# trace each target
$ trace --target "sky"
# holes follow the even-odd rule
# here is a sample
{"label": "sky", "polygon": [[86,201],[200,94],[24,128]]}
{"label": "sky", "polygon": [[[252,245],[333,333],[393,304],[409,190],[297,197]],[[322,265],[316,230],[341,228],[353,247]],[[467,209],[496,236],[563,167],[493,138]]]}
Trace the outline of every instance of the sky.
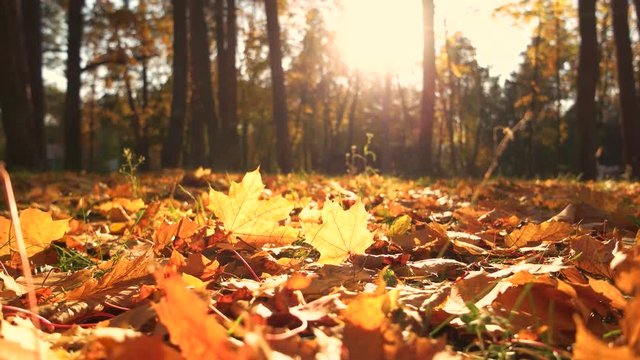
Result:
{"label": "sky", "polygon": [[[337,20],[338,40],[339,46],[348,64],[366,72],[378,73],[383,72],[389,67],[406,79],[419,79],[420,65],[422,57],[422,0],[345,0],[344,11]],[[494,9],[508,0],[435,0],[435,25],[436,52],[444,45],[445,23],[446,30],[450,35],[458,31],[463,33],[477,49],[477,58],[481,66],[490,66],[492,75],[498,75],[504,78],[516,69],[521,60],[520,55],[528,43],[531,29],[516,25],[512,19],[493,15]]]}

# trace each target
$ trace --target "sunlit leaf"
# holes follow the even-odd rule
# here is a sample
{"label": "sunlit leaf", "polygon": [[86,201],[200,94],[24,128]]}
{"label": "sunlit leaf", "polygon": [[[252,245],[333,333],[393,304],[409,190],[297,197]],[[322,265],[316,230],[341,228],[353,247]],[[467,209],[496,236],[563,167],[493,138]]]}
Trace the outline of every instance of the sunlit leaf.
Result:
{"label": "sunlit leaf", "polygon": [[367,222],[368,214],[362,203],[358,201],[348,210],[343,210],[340,204],[334,201],[326,201],[322,210],[322,224],[305,223],[301,224],[305,234],[305,241],[311,244],[319,251],[321,255],[317,262],[325,264],[339,264],[346,260],[350,254],[362,254],[373,242],[373,234],[367,229]]}
{"label": "sunlit leaf", "polygon": [[517,229],[512,232],[505,238],[505,242],[508,247],[523,247],[530,243],[539,242],[557,242],[567,237],[573,232],[573,225],[563,222],[552,221],[539,224],[530,223],[519,229]]}
{"label": "sunlit leaf", "polygon": [[211,189],[209,193],[209,203],[206,208],[213,212],[224,224],[226,231],[230,233],[229,240],[234,243],[238,237],[246,242],[258,245],[269,243],[274,244],[288,244],[296,239],[297,233],[293,228],[278,224],[288,218],[293,206],[288,200],[280,196],[276,196],[266,200],[259,199],[264,189],[259,169],[246,174],[240,183],[232,182],[228,195],[218,191]]}
{"label": "sunlit leaf", "polygon": [[[44,212],[36,208],[29,208],[20,212],[20,221],[22,228],[27,254],[30,256],[48,248],[51,242],[61,238],[70,228],[68,219],[64,220],[53,220],[49,212]],[[6,255],[12,251],[17,251],[17,246],[14,232],[11,220],[0,217],[0,240],[3,245],[0,249],[0,255]]]}
{"label": "sunlit leaf", "polygon": [[186,288],[186,285],[179,275],[175,274],[165,275],[160,272],[156,274],[156,280],[160,288],[164,291],[164,295],[160,302],[154,306],[160,320],[166,327],[172,342],[180,347],[185,358],[189,360],[214,359],[236,359],[236,350],[227,337],[226,329],[212,316],[208,314],[208,304],[194,293]]}

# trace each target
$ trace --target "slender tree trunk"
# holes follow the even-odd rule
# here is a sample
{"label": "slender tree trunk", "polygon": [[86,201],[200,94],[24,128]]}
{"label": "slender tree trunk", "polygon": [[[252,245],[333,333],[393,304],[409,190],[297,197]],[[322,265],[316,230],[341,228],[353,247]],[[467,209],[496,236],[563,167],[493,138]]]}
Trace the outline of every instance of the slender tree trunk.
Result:
{"label": "slender tree trunk", "polygon": [[43,159],[39,156],[38,149],[33,138],[33,105],[29,97],[29,81],[27,57],[22,29],[19,1],[13,0],[0,1],[0,50],[2,54],[0,58],[0,102],[2,121],[6,139],[6,159],[9,166],[37,170],[41,168]]}
{"label": "slender tree trunk", "polygon": [[527,140],[527,175],[531,178],[538,173],[537,165],[536,142],[535,137],[539,115],[540,114],[539,105],[540,69],[540,46],[542,39],[543,14],[542,5],[539,4],[540,8],[537,15],[538,19],[538,24],[536,37],[534,41],[533,70],[531,85],[531,101],[530,106],[531,118],[528,123],[529,133]]}
{"label": "slender tree trunk", "polygon": [[269,59],[271,71],[272,92],[273,104],[273,119],[275,123],[276,131],[276,144],[277,160],[280,171],[287,173],[292,170],[289,133],[285,85],[284,80],[284,72],[282,66],[282,53],[280,41],[280,29],[278,21],[278,17],[277,0],[264,0],[267,20],[267,30],[269,46]]}
{"label": "slender tree trunk", "polygon": [[634,0],[634,5],[636,16],[637,27],[639,32],[640,32],[640,0]]}
{"label": "slender tree trunk", "polygon": [[447,33],[445,29],[445,46],[447,58],[447,69],[449,82],[448,83],[450,92],[450,96],[448,96],[448,105],[446,110],[447,122],[447,126],[450,148],[450,168],[453,175],[457,174],[457,166],[456,147],[454,133],[454,121],[453,108],[456,107],[459,111],[459,101],[457,100],[459,92],[457,81],[454,84],[454,78],[455,76],[453,71],[451,58],[450,43]]}
{"label": "slender tree trunk", "polygon": [[82,11],[84,4],[84,0],[70,0],[68,12],[68,35],[67,62],[66,72],[67,78],[67,89],[65,103],[64,130],[65,156],[65,169],[79,171],[82,167],[81,124],[82,120],[80,91],[81,87],[81,70],[80,63],[81,57],[80,53],[83,34],[83,16]]}
{"label": "slender tree trunk", "polygon": [[190,49],[191,71],[191,82],[192,86],[191,95],[191,150],[188,163],[192,166],[201,166],[205,164],[204,124],[208,126],[209,160],[211,166],[216,155],[213,149],[213,143],[216,139],[216,129],[217,121],[215,117],[211,79],[211,74],[209,52],[209,43],[204,14],[204,0],[189,0],[190,28]]}
{"label": "slender tree trunk", "polygon": [[40,0],[22,0],[22,9],[23,23],[29,75],[30,98],[33,105],[33,137],[35,146],[39,157],[43,160],[43,165],[46,158],[46,144],[44,132],[44,121],[45,107],[44,90],[42,72],[42,29],[41,6]]}
{"label": "slender tree trunk", "polygon": [[595,97],[599,71],[598,64],[597,26],[596,17],[596,0],[579,0],[578,8],[579,14],[580,47],[577,86],[577,99],[576,108],[578,121],[580,125],[581,139],[580,156],[581,171],[585,179],[596,179],[596,161],[595,157],[596,145],[595,139],[596,131],[596,108]]}
{"label": "slender tree trunk", "polygon": [[360,92],[360,79],[359,75],[356,75],[355,91],[353,99],[351,103],[348,118],[347,143],[347,148],[345,153],[350,153],[352,145],[354,146],[355,127],[356,115],[358,103]]}
{"label": "slender tree trunk", "polygon": [[392,169],[392,141],[390,132],[391,112],[391,95],[392,97],[391,81],[392,77],[389,69],[384,76],[384,92],[382,102],[382,111],[381,118],[382,122],[381,131],[381,138],[384,137],[380,149],[380,168],[383,173],[389,173]]}
{"label": "slender tree trunk", "polygon": [[561,150],[562,142],[562,115],[561,111],[562,107],[562,94],[560,50],[563,39],[561,38],[560,7],[559,1],[555,0],[554,5],[554,12],[553,10],[555,25],[555,39],[556,43],[555,50],[555,84],[556,88],[555,97],[555,111],[557,131],[556,142],[556,150],[560,157],[555,163],[556,176],[560,170],[559,164],[566,163],[565,152]]}
{"label": "slender tree trunk", "polygon": [[162,163],[164,167],[178,167],[183,148],[183,140],[185,124],[187,87],[187,9],[186,0],[172,0],[173,10],[173,27],[174,31],[173,46],[173,57],[172,72],[173,76],[172,93],[171,112],[167,138],[162,150]]}
{"label": "slender tree trunk", "polygon": [[620,104],[622,116],[622,130],[623,146],[625,165],[631,168],[631,174],[635,177],[640,177],[640,135],[640,119],[638,118],[637,99],[634,78],[630,37],[628,19],[628,4],[627,0],[612,0],[612,5],[614,36],[616,51]]}
{"label": "slender tree trunk", "polygon": [[223,164],[226,169],[239,169],[239,146],[237,128],[237,72],[235,59],[237,43],[236,9],[235,0],[215,0],[216,35],[218,78],[218,102],[222,128],[217,146],[219,163]]}
{"label": "slender tree trunk", "polygon": [[434,25],[434,4],[433,0],[423,0],[423,85],[421,101],[420,131],[419,148],[420,166],[422,174],[428,174],[432,173],[432,152],[433,130],[435,111],[435,85],[436,77],[435,56],[434,33],[433,29]]}

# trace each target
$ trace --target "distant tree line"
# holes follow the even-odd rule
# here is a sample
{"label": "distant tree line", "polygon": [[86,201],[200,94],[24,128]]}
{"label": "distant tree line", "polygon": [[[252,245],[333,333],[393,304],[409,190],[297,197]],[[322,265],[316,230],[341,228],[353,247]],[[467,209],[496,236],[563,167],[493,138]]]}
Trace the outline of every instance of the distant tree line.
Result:
{"label": "distant tree line", "polygon": [[[577,9],[570,0],[533,0],[508,2],[494,12],[512,17],[515,24],[529,24],[532,33],[518,69],[502,81],[477,62],[475,46],[461,33],[434,34],[434,0],[422,0],[424,41],[423,46],[422,82],[405,83],[391,71],[375,76],[348,67],[340,58],[334,30],[327,27],[326,18],[341,2],[216,0],[140,0],[136,2],[103,0],[5,0],[0,2],[0,102],[5,159],[10,166],[31,169],[106,170],[125,146],[146,158],[147,168],[210,167],[217,171],[242,171],[260,164],[268,171],[296,171],[345,172],[345,155],[362,152],[363,145],[371,138],[369,150],[377,155],[365,164],[386,173],[440,176],[480,176],[497,160],[497,174],[529,177],[580,174],[588,180],[598,176],[598,166],[618,167],[632,176],[640,178],[640,123],[638,83],[640,76],[640,45],[631,41],[638,38],[640,0],[579,0]],[[65,69],[66,90],[43,82],[43,70]],[[511,138],[505,152],[499,153],[499,142]],[[436,35],[444,38],[443,48],[435,49]]]}

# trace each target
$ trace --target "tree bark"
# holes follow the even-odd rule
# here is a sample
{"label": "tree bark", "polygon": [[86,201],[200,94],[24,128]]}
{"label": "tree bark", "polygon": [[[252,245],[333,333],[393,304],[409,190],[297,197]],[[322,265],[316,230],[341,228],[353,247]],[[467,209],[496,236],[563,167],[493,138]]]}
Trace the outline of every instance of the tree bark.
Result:
{"label": "tree bark", "polygon": [[80,96],[81,82],[80,52],[83,33],[83,18],[82,9],[84,4],[84,0],[70,0],[67,19],[68,25],[68,41],[66,73],[67,77],[67,87],[65,103],[64,129],[65,169],[79,171],[82,167],[81,124],[81,100]]}
{"label": "tree bark", "polygon": [[277,0],[264,0],[267,23],[267,31],[269,47],[269,58],[271,73],[272,90],[273,112],[273,119],[276,129],[276,153],[278,166],[282,172],[288,173],[292,170],[287,108],[284,75],[282,64],[282,53],[280,41],[280,30],[278,20]]}
{"label": "tree bark", "polygon": [[421,161],[420,167],[423,174],[432,174],[432,150],[433,130],[435,111],[435,83],[436,77],[435,56],[434,33],[433,29],[434,23],[434,4],[433,0],[423,0],[423,85],[421,103],[419,154]]}
{"label": "tree bark", "polygon": [[42,166],[43,159],[39,156],[33,137],[33,105],[29,97],[29,80],[27,58],[22,28],[19,2],[15,0],[0,1],[0,49],[3,53],[0,57],[0,106],[2,110],[2,121],[6,139],[6,158],[8,166],[35,170],[39,170]]}
{"label": "tree bark", "polygon": [[595,157],[596,145],[595,137],[596,133],[596,106],[595,97],[599,71],[598,62],[597,28],[596,15],[596,0],[578,0],[580,42],[578,75],[577,84],[577,98],[576,107],[578,122],[580,126],[580,162],[582,174],[585,179],[591,180],[596,178],[596,161]]}
{"label": "tree bark", "polygon": [[205,165],[204,123],[208,126],[209,155],[209,165],[213,165],[213,159],[216,155],[213,149],[213,144],[216,139],[216,132],[217,120],[215,116],[211,80],[211,74],[209,52],[209,43],[204,14],[204,0],[189,0],[190,30],[190,49],[191,71],[191,149],[188,163],[192,166],[200,166]]}
{"label": "tree bark", "polygon": [[451,175],[457,175],[457,166],[456,147],[454,129],[454,107],[459,110],[460,105],[459,100],[459,87],[457,81],[454,82],[455,75],[453,69],[451,58],[451,52],[450,39],[445,28],[445,47],[447,59],[448,86],[451,94],[447,97],[448,99],[445,112],[447,119],[447,127],[450,149],[450,163],[449,167],[451,170]]}
{"label": "tree bark", "polygon": [[235,0],[226,0],[226,7],[225,0],[215,0],[215,7],[218,81],[218,102],[222,128],[218,145],[219,161],[228,169],[238,169],[240,161],[240,150],[237,129],[237,79],[236,56],[237,40],[236,7]]}
{"label": "tree bark", "polygon": [[628,19],[628,4],[627,0],[612,0],[612,9],[614,33],[614,39],[616,47],[617,71],[621,112],[623,148],[625,166],[631,168],[631,174],[635,177],[640,177],[640,138],[640,122],[638,118],[638,114],[636,92],[635,88],[630,37]]}
{"label": "tree bark", "polygon": [[172,71],[173,77],[171,111],[167,138],[162,150],[162,163],[164,167],[169,167],[174,168],[179,166],[183,147],[183,139],[185,126],[187,86],[187,43],[188,39],[187,32],[187,9],[186,0],[172,0],[173,12],[173,27],[174,31],[173,46],[173,58]]}
{"label": "tree bark", "polygon": [[384,77],[384,89],[382,103],[382,111],[381,118],[382,122],[381,127],[381,137],[383,141],[380,148],[380,168],[383,173],[389,173],[392,169],[392,140],[390,134],[391,110],[391,98],[392,94],[391,83],[392,76],[390,71],[387,71]]}
{"label": "tree bark", "polygon": [[33,135],[34,143],[38,156],[42,161],[44,166],[46,158],[46,142],[44,132],[44,123],[45,107],[44,90],[42,72],[43,60],[42,53],[42,25],[41,4],[40,0],[22,0],[22,9],[24,36],[28,66],[30,94],[30,99],[33,105]]}

